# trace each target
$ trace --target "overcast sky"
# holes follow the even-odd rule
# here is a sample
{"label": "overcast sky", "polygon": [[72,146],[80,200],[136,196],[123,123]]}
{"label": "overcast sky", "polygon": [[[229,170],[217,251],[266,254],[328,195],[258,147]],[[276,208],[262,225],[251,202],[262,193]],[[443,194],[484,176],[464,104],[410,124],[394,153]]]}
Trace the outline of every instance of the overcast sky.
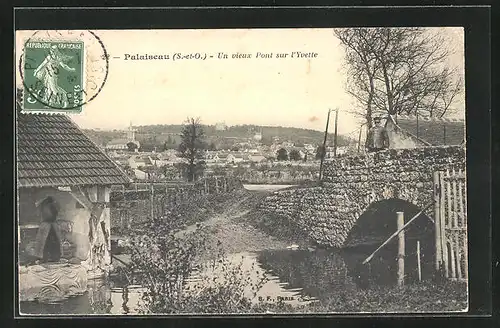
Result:
{"label": "overcast sky", "polygon": [[[354,109],[352,99],[344,92],[343,51],[331,29],[243,29],[236,30],[99,30],[94,32],[101,38],[111,57],[117,56],[121,59],[110,59],[108,79],[100,94],[84,107],[83,113],[72,116],[73,120],[83,128],[119,129],[128,126],[130,121],[135,125],[158,124],[180,124],[188,117],[200,117],[205,125],[224,121],[229,125],[248,124],[289,126],[324,130],[328,108],[339,108],[339,132],[344,134],[356,130],[360,124],[350,112]],[[170,60],[132,61],[123,59],[125,54],[171,54],[175,52],[228,53],[251,53],[254,59],[215,59],[174,61]],[[455,52],[450,58],[450,62],[463,68],[463,30],[459,28],[439,28],[448,37]],[[289,53],[294,51],[319,53],[316,58],[260,59],[255,58],[255,53]],[[17,41],[33,32],[18,32]],[[21,42],[17,42],[18,53]]]}

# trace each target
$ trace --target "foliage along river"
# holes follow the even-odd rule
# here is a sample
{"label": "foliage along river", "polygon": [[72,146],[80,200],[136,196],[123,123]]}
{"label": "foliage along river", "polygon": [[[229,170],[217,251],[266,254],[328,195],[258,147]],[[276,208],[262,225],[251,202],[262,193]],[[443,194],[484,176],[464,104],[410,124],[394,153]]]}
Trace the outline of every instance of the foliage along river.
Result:
{"label": "foliage along river", "polygon": [[[395,281],[388,273],[388,263],[378,261],[377,267],[359,266],[366,256],[366,252],[327,250],[295,245],[278,240],[244,224],[228,221],[228,217],[237,217],[234,211],[228,215],[223,215],[207,223],[220,226],[216,233],[223,242],[231,244],[226,246],[231,261],[240,262],[245,273],[255,282],[265,277],[265,283],[252,301],[275,302],[280,299],[292,305],[304,304],[316,300],[326,300],[341,292],[351,292],[367,286],[367,277],[379,284],[387,284]],[[137,286],[120,286],[111,277],[107,280],[89,280],[88,291],[84,294],[71,297],[49,304],[41,302],[22,302],[19,311],[23,314],[110,314],[114,315],[138,313],[144,288]],[[195,272],[190,279],[190,283],[195,283],[199,280]],[[249,188],[264,190],[263,186]],[[271,186],[275,190],[281,187]],[[367,276],[367,269],[371,270]]]}
{"label": "foliage along river", "polygon": [[[257,281],[264,275],[268,278],[253,301],[276,302],[280,297],[284,302],[294,305],[302,304],[316,300],[328,299],[340,291],[353,291],[362,287],[367,282],[360,280],[359,272],[350,270],[345,261],[354,260],[359,261],[360,257],[353,253],[328,251],[324,250],[265,250],[259,252],[232,254],[231,259],[235,261],[242,261],[245,272],[249,272],[252,280]],[[138,313],[140,306],[140,300],[143,290],[140,286],[120,286],[111,280],[91,280],[88,284],[88,290],[85,294],[72,297],[51,304],[35,302],[27,302],[21,303],[21,313],[26,314],[131,314]],[[189,282],[196,283],[198,275],[194,274]]]}

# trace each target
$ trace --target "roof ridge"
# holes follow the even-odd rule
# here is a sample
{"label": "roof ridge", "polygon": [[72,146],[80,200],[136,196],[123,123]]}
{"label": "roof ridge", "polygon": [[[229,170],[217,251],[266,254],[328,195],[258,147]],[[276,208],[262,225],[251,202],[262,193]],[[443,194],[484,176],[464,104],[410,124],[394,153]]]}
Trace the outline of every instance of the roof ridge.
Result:
{"label": "roof ridge", "polygon": [[[125,176],[128,177],[128,176],[124,170],[112,159],[108,155],[105,151],[104,151],[90,138],[85,134],[82,130],[70,117],[66,115],[67,118],[73,126],[79,130],[85,138],[93,144],[108,160],[112,162],[115,167]],[[129,177],[129,182],[132,182],[130,178]]]}
{"label": "roof ridge", "polygon": [[428,142],[419,137],[418,137],[409,131],[405,129],[400,126],[399,125],[396,121],[392,115],[389,115],[389,117],[394,125],[399,129],[402,131],[403,131],[412,137],[425,144],[430,146],[432,144]]}
{"label": "roof ridge", "polygon": [[[66,113],[48,113],[30,112],[28,113],[16,113],[17,132],[16,136],[18,141],[17,150],[17,158],[18,186],[23,187],[36,187],[62,185],[108,184],[117,184],[130,183],[131,179],[127,175],[100,147],[96,145]],[[55,163],[62,162],[87,162],[81,167],[65,167]],[[32,137],[22,138],[26,135],[32,135],[34,131],[43,131],[48,130],[47,134],[42,132],[38,141]],[[28,170],[20,164],[31,162],[29,165],[40,168]],[[45,172],[43,176],[32,175],[32,172]],[[78,172],[78,176],[71,174],[71,171]],[[44,138],[46,137],[55,139],[49,141]],[[71,129],[71,134],[63,133]],[[65,140],[67,134],[70,140]],[[47,124],[54,127],[47,128]],[[51,176],[46,176],[49,171]],[[88,165],[89,162],[96,165]]]}

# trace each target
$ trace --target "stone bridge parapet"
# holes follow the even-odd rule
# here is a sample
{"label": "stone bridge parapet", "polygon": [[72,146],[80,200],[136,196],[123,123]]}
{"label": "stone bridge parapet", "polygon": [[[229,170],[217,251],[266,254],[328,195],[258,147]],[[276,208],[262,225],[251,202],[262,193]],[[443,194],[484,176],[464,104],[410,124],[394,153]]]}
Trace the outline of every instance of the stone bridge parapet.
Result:
{"label": "stone bridge parapet", "polygon": [[[320,245],[339,247],[343,246],[350,231],[358,219],[372,203],[387,199],[402,199],[423,209],[433,198],[433,175],[434,171],[465,169],[465,148],[460,146],[444,146],[407,149],[390,149],[379,152],[349,157],[341,157],[325,162],[323,180],[320,186],[277,191],[265,199],[259,206],[262,211],[287,218],[295,224]],[[432,208],[425,213],[432,218]]]}

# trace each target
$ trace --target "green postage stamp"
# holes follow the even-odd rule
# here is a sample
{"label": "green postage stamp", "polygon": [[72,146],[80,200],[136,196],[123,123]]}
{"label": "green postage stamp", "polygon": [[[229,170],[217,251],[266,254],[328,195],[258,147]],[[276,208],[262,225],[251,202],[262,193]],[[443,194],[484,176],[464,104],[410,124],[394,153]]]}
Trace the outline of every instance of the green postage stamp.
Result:
{"label": "green postage stamp", "polygon": [[84,87],[85,79],[84,73],[85,49],[83,41],[27,41],[24,46],[24,65],[23,69],[24,87],[24,99],[23,103],[25,111],[36,110],[60,111],[77,113],[81,112],[86,95]]}

